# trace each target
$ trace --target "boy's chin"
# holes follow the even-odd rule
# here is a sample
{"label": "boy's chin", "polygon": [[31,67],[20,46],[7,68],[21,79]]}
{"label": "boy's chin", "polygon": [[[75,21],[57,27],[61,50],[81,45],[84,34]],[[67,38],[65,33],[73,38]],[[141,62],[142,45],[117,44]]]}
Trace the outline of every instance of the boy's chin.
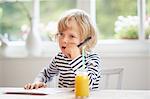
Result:
{"label": "boy's chin", "polygon": [[66,56],[68,55],[66,53],[62,51],[62,53]]}
{"label": "boy's chin", "polygon": [[69,55],[64,52],[62,52],[65,56],[69,58]]}

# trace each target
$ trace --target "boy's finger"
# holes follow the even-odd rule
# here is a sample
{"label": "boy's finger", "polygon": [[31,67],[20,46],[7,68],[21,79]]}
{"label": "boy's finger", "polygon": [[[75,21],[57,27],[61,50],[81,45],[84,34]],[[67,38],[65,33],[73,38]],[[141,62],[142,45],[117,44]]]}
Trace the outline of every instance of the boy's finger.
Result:
{"label": "boy's finger", "polygon": [[45,84],[44,87],[45,88],[48,86]]}
{"label": "boy's finger", "polygon": [[30,83],[27,88],[27,89],[31,89],[32,85]]}
{"label": "boy's finger", "polygon": [[30,89],[31,84],[29,83],[27,84],[26,84],[24,88],[26,89]]}
{"label": "boy's finger", "polygon": [[27,89],[27,83],[24,87],[24,89]]}
{"label": "boy's finger", "polygon": [[39,88],[39,84],[36,84],[35,87],[35,89],[38,89]]}
{"label": "boy's finger", "polygon": [[30,89],[34,89],[36,85],[34,82],[33,85],[32,83]]}
{"label": "boy's finger", "polygon": [[41,83],[40,86],[41,89],[43,87],[44,89],[45,84],[43,83]]}

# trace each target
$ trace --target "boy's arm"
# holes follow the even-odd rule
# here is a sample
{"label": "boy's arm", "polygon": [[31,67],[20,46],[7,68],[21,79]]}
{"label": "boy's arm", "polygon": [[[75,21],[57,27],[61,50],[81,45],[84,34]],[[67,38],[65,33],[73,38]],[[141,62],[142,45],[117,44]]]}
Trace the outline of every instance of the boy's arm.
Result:
{"label": "boy's arm", "polygon": [[88,73],[90,85],[90,89],[95,89],[94,83],[95,84],[99,85],[99,83],[101,75],[101,67],[102,69],[101,65],[101,61],[98,55],[97,54],[93,54],[89,59],[89,62],[88,60],[86,64]]}
{"label": "boy's arm", "polygon": [[51,80],[52,80],[53,76],[58,74],[58,70],[55,64],[55,58],[53,58],[49,65],[43,68],[43,69],[37,76],[34,81],[35,82],[44,82],[45,83]]}
{"label": "boy's arm", "polygon": [[[98,55],[96,54],[91,54],[93,55],[89,55],[86,59],[86,64],[85,62],[86,67],[85,70],[87,71],[89,78],[90,85],[89,83],[90,86],[90,89],[94,89],[95,85],[94,87],[94,84],[99,84],[100,77],[101,67],[100,59]],[[70,62],[70,66],[71,65],[73,70],[75,73],[76,75],[77,70],[81,68],[82,66],[82,56],[80,56]]]}

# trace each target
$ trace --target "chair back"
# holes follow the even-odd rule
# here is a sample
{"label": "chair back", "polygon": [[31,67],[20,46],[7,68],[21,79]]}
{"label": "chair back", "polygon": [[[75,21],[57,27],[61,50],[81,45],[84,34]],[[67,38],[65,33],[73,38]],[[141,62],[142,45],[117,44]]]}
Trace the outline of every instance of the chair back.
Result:
{"label": "chair back", "polygon": [[103,69],[102,72],[102,78],[100,82],[100,86],[103,87],[100,89],[122,89],[122,84],[123,74],[123,70],[125,69],[121,68],[115,68],[111,69]]}

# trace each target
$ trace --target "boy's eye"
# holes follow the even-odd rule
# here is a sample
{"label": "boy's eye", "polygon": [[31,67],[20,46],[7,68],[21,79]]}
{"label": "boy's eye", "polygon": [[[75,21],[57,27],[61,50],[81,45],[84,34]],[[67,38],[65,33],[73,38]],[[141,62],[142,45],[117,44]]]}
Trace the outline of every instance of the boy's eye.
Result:
{"label": "boy's eye", "polygon": [[59,33],[60,36],[64,34],[63,33]]}
{"label": "boy's eye", "polygon": [[58,36],[63,36],[65,34],[61,33],[58,33]]}
{"label": "boy's eye", "polygon": [[70,35],[71,38],[74,38],[76,36]]}

